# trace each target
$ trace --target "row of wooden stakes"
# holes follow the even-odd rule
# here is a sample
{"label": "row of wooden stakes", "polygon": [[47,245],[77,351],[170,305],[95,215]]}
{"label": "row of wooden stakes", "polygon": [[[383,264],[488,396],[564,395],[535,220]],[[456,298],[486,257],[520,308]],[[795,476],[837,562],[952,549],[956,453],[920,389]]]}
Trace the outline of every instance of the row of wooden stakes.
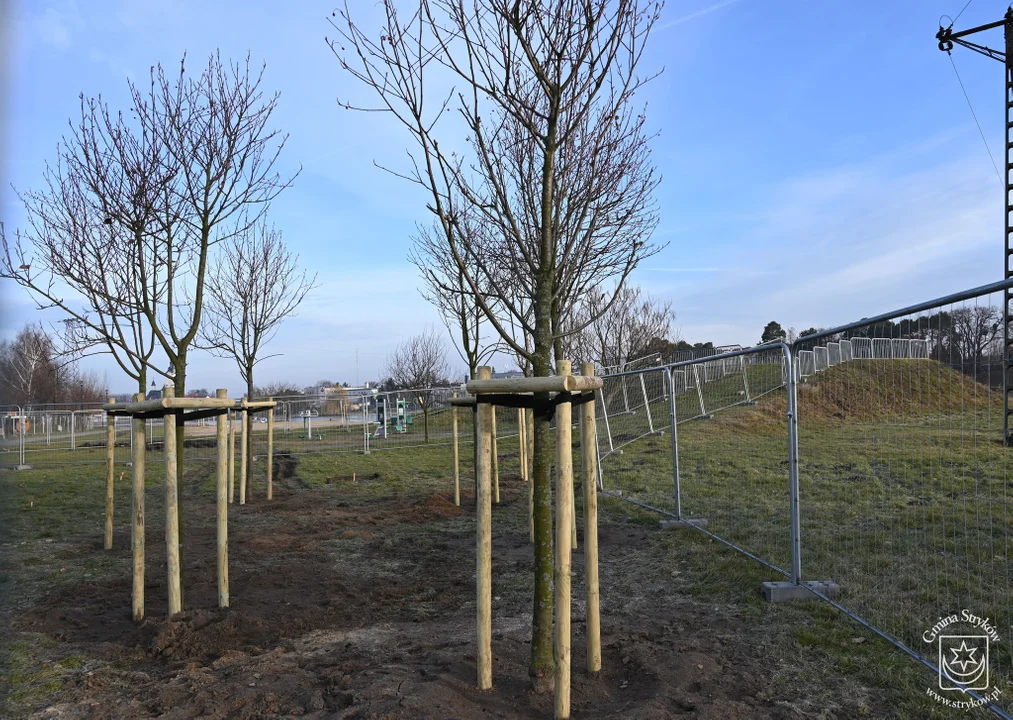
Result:
{"label": "row of wooden stakes", "polygon": [[103,408],[107,413],[107,421],[104,548],[109,551],[113,548],[115,441],[115,417],[121,416],[131,417],[134,440],[131,449],[132,486],[131,491],[132,613],[135,621],[144,619],[145,535],[145,470],[147,446],[145,439],[145,419],[162,417],[165,460],[165,533],[167,562],[168,610],[169,617],[181,611],[183,606],[178,479],[181,458],[177,457],[177,419],[184,421],[216,417],[217,478],[216,485],[217,574],[219,607],[228,607],[230,603],[228,561],[228,505],[235,501],[235,427],[232,416],[237,412],[241,419],[239,504],[246,503],[249,457],[248,433],[250,413],[268,411],[266,472],[268,501],[273,498],[273,438],[274,434],[273,399],[253,402],[228,398],[226,389],[217,389],[215,398],[175,398],[173,388],[166,387],[160,399],[146,400],[139,392],[132,403],[120,404],[111,398]]}
{"label": "row of wooden stakes", "polygon": [[[597,518],[597,466],[594,392],[602,388],[602,380],[594,376],[594,364],[583,363],[581,376],[572,376],[570,361],[560,361],[557,376],[492,380],[490,367],[478,367],[477,380],[467,383],[467,389],[474,397],[451,400],[454,406],[473,406],[475,415],[476,439],[476,522],[477,662],[478,688],[492,689],[492,501],[499,502],[498,471],[495,447],[495,406],[499,404],[517,407],[520,444],[521,476],[529,485],[529,532],[534,540],[534,491],[529,470],[533,454],[533,417],[535,409],[546,410],[549,405],[554,406],[556,425],[556,499],[554,573],[554,666],[555,717],[562,720],[570,716],[571,634],[571,555],[577,541],[574,502],[572,443],[572,404],[580,403],[581,462],[584,500],[584,549],[587,580],[586,616],[588,672],[595,673],[601,671],[601,658]],[[454,413],[454,454],[455,502],[460,505],[459,457],[457,443],[457,419]],[[550,398],[541,409],[534,393],[550,393]]]}

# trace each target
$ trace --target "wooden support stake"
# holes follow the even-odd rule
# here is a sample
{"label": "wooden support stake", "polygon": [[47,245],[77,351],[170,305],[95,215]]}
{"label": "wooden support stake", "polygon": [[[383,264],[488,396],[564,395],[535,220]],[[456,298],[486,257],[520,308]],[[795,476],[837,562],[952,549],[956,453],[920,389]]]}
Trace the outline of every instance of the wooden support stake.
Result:
{"label": "wooden support stake", "polygon": [[[533,468],[534,442],[534,413],[533,409],[525,409],[525,423],[527,434],[526,441],[526,457],[528,461],[528,466],[527,471],[529,479]],[[529,481],[529,538],[531,543],[534,544],[534,485],[533,481]]]}
{"label": "wooden support stake", "polygon": [[228,462],[228,477],[229,483],[228,492],[230,505],[235,502],[235,426],[234,411],[230,410],[228,414],[229,449]]}
{"label": "wooden support stake", "polygon": [[[583,403],[580,410],[581,416],[580,431],[584,512],[584,549],[586,580],[586,624],[588,672],[595,673],[601,670],[600,612],[598,552],[597,478],[595,401]],[[594,363],[583,363],[581,369],[582,375],[587,376],[595,375]]]}
{"label": "wooden support stake", "polygon": [[[456,506],[460,506],[460,483],[459,460],[458,425],[457,410],[456,406],[451,406],[453,442],[452,440],[453,452],[454,478],[454,502]],[[456,398],[457,394],[453,393],[451,398]]]}
{"label": "wooden support stake", "polygon": [[240,458],[240,487],[239,491],[240,501],[240,505],[245,505],[247,497],[248,451],[247,443],[248,433],[248,421],[249,415],[246,410],[240,410],[240,444],[239,448]]}
{"label": "wooden support stake", "polygon": [[[166,415],[164,420],[166,469],[165,488],[165,531],[167,562],[168,600],[168,613],[170,617],[182,610],[181,574],[180,561],[177,470],[176,430],[175,413],[171,412]],[[174,397],[174,389],[166,386],[163,391],[163,397]]]}
{"label": "wooden support stake", "polygon": [[[555,638],[554,649],[555,671],[555,719],[567,720],[570,716],[571,617],[571,539],[573,508],[573,470],[571,440],[572,426],[572,405],[568,402],[561,402],[556,408],[557,480],[555,592]],[[558,366],[559,375],[566,377],[571,374],[571,362],[560,359]]]}
{"label": "wooden support stake", "polygon": [[[106,455],[105,507],[105,522],[104,549],[108,550],[112,549],[113,543],[114,484],[115,446],[115,416],[107,414]],[[110,403],[115,402],[114,398],[109,398]],[[73,423],[73,416],[71,422]]]}
{"label": "wooden support stake", "polygon": [[[477,462],[476,473],[477,481],[476,514],[477,537],[476,541],[477,567],[476,585],[477,593],[477,664],[479,689],[486,690],[492,688],[491,613],[492,592],[491,583],[491,493],[493,446],[493,406],[486,404],[477,405]],[[478,379],[487,379],[491,378],[491,368],[484,366],[478,368]]]}
{"label": "wooden support stake", "polygon": [[492,466],[494,497],[494,502],[499,505],[500,502],[499,474],[497,428],[496,421],[496,407],[492,404],[491,419],[492,451]]}
{"label": "wooden support stake", "polygon": [[[132,608],[134,621],[144,620],[145,543],[145,476],[146,442],[144,435],[144,419],[134,418],[132,424],[135,435],[131,449],[132,477],[131,539],[132,559]],[[134,401],[139,402],[144,399],[144,393],[137,393]]]}
{"label": "wooden support stake", "polygon": [[[273,500],[273,444],[274,422],[274,407],[268,410],[267,423],[267,456],[266,460],[267,494],[267,500]],[[268,400],[273,402],[273,397],[269,397]]]}
{"label": "wooden support stake", "polygon": [[[226,414],[216,416],[216,427],[217,467],[216,490],[217,530],[217,558],[218,604],[220,608],[230,606],[229,591],[228,546],[228,431]],[[227,389],[216,389],[216,398],[227,398]]]}

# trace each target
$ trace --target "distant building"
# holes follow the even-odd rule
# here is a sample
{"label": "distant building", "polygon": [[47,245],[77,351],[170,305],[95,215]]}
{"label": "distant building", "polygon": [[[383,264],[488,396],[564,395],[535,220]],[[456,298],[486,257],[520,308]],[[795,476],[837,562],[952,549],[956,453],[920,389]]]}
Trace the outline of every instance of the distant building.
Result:
{"label": "distant building", "polygon": [[493,372],[491,377],[494,379],[501,379],[520,378],[524,377],[524,373],[519,370],[509,370],[502,372]]}

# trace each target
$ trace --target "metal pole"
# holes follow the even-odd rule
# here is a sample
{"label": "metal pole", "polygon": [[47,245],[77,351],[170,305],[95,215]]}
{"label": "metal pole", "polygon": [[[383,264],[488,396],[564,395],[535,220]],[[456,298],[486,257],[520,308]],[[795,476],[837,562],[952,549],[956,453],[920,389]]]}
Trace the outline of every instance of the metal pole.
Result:
{"label": "metal pole", "polygon": [[20,433],[20,445],[19,449],[20,455],[20,465],[24,466],[26,464],[25,455],[25,415],[24,410],[18,406]]}
{"label": "metal pole", "polygon": [[75,429],[75,417],[76,411],[71,411],[71,419],[70,428],[71,438],[70,436],[71,444],[71,451],[76,450]]}
{"label": "metal pole", "polygon": [[742,371],[743,381],[745,393],[746,402],[751,402],[750,389],[749,387],[747,374],[745,356],[740,356],[740,363]]}
{"label": "metal pole", "polygon": [[[607,409],[607,398],[604,391],[604,386],[603,386],[601,395],[602,399],[601,405],[604,423],[609,443],[609,451],[614,453],[614,449]],[[620,377],[620,382],[624,382],[622,377]]]}
{"label": "metal pole", "polygon": [[677,519],[682,519],[678,445],[677,416],[674,382],[674,370],[670,369],[666,373],[666,377],[670,385],[669,401],[670,407],[671,441],[673,464],[673,474],[675,509]]}
{"label": "metal pole", "polygon": [[799,584],[801,579],[799,497],[797,396],[794,375],[792,354],[788,347],[784,346],[783,351],[788,370],[787,374],[788,438],[789,466],[789,482],[791,562],[791,583]]}
{"label": "metal pole", "polygon": [[[1013,160],[1011,154],[1013,143],[1010,136],[1013,129],[1013,6],[1005,14],[1005,33],[1006,47],[1005,62],[1006,140],[1005,169],[1005,211],[1003,223],[1005,235],[1004,268],[1004,276],[1007,281],[1013,278],[1013,269],[1010,265],[1013,258],[1013,222],[1010,217],[1013,213]],[[1004,442],[1009,445],[1009,421],[1011,410],[1010,396],[1013,391],[1013,353],[1010,346],[1013,341],[1010,330],[1011,316],[1011,302],[1013,302],[1013,290],[1007,286],[1003,291],[1004,300],[1003,311],[1004,369],[1003,377],[1004,393]]]}
{"label": "metal pole", "polygon": [[643,373],[638,375],[644,401],[644,405],[649,427],[649,431],[652,435],[655,432],[653,424],[653,420],[650,411],[648,398]]}
{"label": "metal pole", "polygon": [[706,413],[699,372],[699,365],[693,365],[692,367],[700,408],[700,415],[706,415]]}
{"label": "metal pole", "polygon": [[[596,458],[597,460],[597,484],[600,491],[604,492],[603,479],[601,464],[601,457],[597,427],[594,434]],[[598,397],[603,397],[599,395]]]}

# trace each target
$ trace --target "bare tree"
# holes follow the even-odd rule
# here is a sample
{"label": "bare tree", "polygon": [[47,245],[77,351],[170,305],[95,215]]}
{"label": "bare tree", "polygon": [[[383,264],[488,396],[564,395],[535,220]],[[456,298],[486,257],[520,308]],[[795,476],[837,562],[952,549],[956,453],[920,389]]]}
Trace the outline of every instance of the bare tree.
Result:
{"label": "bare tree", "polygon": [[1002,309],[996,306],[977,305],[954,309],[950,316],[950,347],[956,350],[961,363],[977,377],[977,365],[985,356],[1000,335],[1002,324]]}
{"label": "bare tree", "polygon": [[[497,336],[489,337],[489,323],[470,288],[465,275],[459,268],[442,233],[442,227],[437,223],[431,228],[420,228],[409,256],[410,261],[418,268],[423,278],[425,287],[420,291],[424,298],[436,307],[451,337],[456,340],[454,347],[467,365],[469,378],[475,379],[478,367],[488,362],[503,345]],[[472,268],[472,274],[480,276],[477,266]]]}
{"label": "bare tree", "polygon": [[[103,102],[82,99],[82,119],[62,145],[59,163],[47,171],[47,189],[22,195],[30,225],[10,243],[4,237],[0,276],[14,279],[34,295],[40,307],[57,306],[83,325],[82,345],[110,352],[143,392],[148,369],[172,379],[178,397],[185,396],[187,357],[197,338],[202,319],[207,271],[214,245],[248,228],[270,201],[291,183],[273,168],[287,139],[268,126],[279,96],[263,97],[263,69],[251,74],[249,57],[244,64],[224,62],[214,54],[198,77],[187,76],[184,59],[174,80],[159,65],[152,68],[148,89],[130,83],[132,121],[111,112]],[[65,298],[67,286],[85,299],[84,308]],[[156,348],[169,360],[167,370],[162,358],[152,358]],[[180,454],[184,440],[182,426],[177,433]]]}
{"label": "bare tree", "polygon": [[[81,129],[62,156],[72,182],[51,182],[48,189],[57,202],[26,203],[34,231],[29,242],[6,243],[0,275],[10,277],[85,324],[93,334],[91,341],[138,363],[132,368],[142,388],[141,368],[146,367],[171,378],[178,398],[186,395],[187,360],[201,326],[208,265],[215,245],[250,226],[273,198],[292,183],[273,169],[287,138],[268,126],[279,96],[265,97],[261,87],[264,69],[251,73],[249,57],[244,63],[223,62],[216,53],[197,77],[186,75],[185,57],[172,80],[159,65],[152,67],[149,86],[144,90],[130,82],[132,123],[110,114],[103,104],[84,104]],[[87,242],[82,272],[58,258],[60,227],[68,225]],[[61,296],[62,283],[83,288],[90,310],[77,310]],[[33,276],[32,260],[24,255],[28,244],[44,259],[42,279]],[[182,415],[177,413],[177,455],[183,457],[185,435]],[[149,331],[157,349],[168,359],[168,369],[160,370],[151,353]],[[77,221],[75,209],[89,210]]]}
{"label": "bare tree", "polygon": [[[280,232],[268,225],[266,215],[262,215],[258,222],[234,234],[222,244],[208,274],[207,285],[206,316],[201,329],[201,345],[220,357],[234,358],[246,386],[246,396],[252,400],[255,395],[254,372],[257,364],[274,355],[264,355],[263,350],[274,338],[282,321],[295,313],[298,306],[313,287],[316,275],[311,277],[298,267],[298,256],[291,253],[285,245]],[[252,417],[247,413],[245,438],[248,444],[252,444]]]}
{"label": "bare tree", "polygon": [[574,317],[566,317],[566,322],[583,325],[586,318],[593,318],[580,333],[569,336],[565,349],[573,355],[593,360],[603,369],[628,370],[628,363],[643,358],[657,339],[667,340],[671,334],[675,315],[670,303],[653,298],[638,287],[626,286],[615,295],[611,305],[603,307],[610,297],[606,292],[594,291],[587,294],[573,312]]}
{"label": "bare tree", "polygon": [[106,397],[104,385],[94,373],[82,372],[73,361],[61,353],[57,339],[40,324],[26,324],[17,334],[13,341],[0,341],[0,404],[20,404],[86,402],[100,401]]}
{"label": "bare tree", "polygon": [[8,395],[7,402],[26,403],[55,401],[56,388],[53,358],[54,350],[52,341],[40,325],[26,325],[16,336],[13,342],[0,343],[0,382],[4,387],[3,395]]}
{"label": "bare tree", "polygon": [[[346,5],[331,22],[341,37],[330,45],[346,71],[376,93],[380,105],[361,109],[390,111],[417,141],[409,170],[398,174],[428,191],[429,204],[453,258],[481,310],[507,346],[529,364],[535,376],[548,376],[565,334],[581,331],[579,327],[562,328],[561,313],[593,287],[622,284],[639,262],[657,249],[648,242],[657,221],[652,195],[657,180],[650,161],[643,113],[633,108],[635,94],[645,80],[635,73],[660,5],[635,0],[420,0],[416,10],[402,22],[392,0],[384,0],[385,22],[379,38],[354,24]],[[530,674],[537,692],[552,688],[552,595],[551,438],[548,418],[538,415],[534,424],[535,578]],[[435,99],[426,85],[436,71],[463,84]],[[464,127],[445,129],[444,117],[455,117]],[[464,134],[466,148],[454,141]]]}
{"label": "bare tree", "polygon": [[40,309],[57,307],[69,317],[64,343],[77,357],[98,352],[111,354],[121,369],[136,382],[138,392],[145,392],[149,369],[168,376],[151,362],[155,347],[154,333],[138,306],[137,299],[147,294],[157,306],[164,300],[164,285],[159,282],[162,259],[152,254],[145,240],[165,222],[158,215],[174,216],[172,187],[174,176],[163,144],[143,129],[137,130],[100,99],[86,99],[81,95],[81,121],[72,124],[58,148],[58,162],[45,168],[43,189],[24,191],[20,196],[28,222],[9,243],[0,224],[3,254],[0,258],[0,277],[11,278],[27,290]]}
{"label": "bare tree", "polygon": [[423,410],[425,443],[429,441],[429,415],[434,399],[433,388],[447,384],[450,371],[445,347],[439,333],[430,328],[398,345],[387,361],[384,373],[387,379],[386,384],[395,389],[407,390]]}
{"label": "bare tree", "polygon": [[[274,167],[288,137],[270,128],[271,117],[277,105],[279,95],[265,97],[261,87],[265,67],[251,73],[249,56],[244,63],[225,62],[215,53],[197,77],[187,76],[184,57],[177,76],[171,80],[160,65],[152,69],[150,88],[144,93],[132,85],[133,104],[143,132],[159,139],[175,173],[171,201],[160,205],[160,228],[147,239],[150,255],[162,261],[157,285],[164,287],[164,303],[145,293],[140,297],[139,310],[152,327],[161,352],[168,358],[177,397],[185,396],[187,359],[198,338],[203,315],[209,265],[215,245],[247,231],[267,209],[267,205],[295,179],[282,177]],[[180,458],[184,443],[182,417],[177,415],[177,444]]]}

